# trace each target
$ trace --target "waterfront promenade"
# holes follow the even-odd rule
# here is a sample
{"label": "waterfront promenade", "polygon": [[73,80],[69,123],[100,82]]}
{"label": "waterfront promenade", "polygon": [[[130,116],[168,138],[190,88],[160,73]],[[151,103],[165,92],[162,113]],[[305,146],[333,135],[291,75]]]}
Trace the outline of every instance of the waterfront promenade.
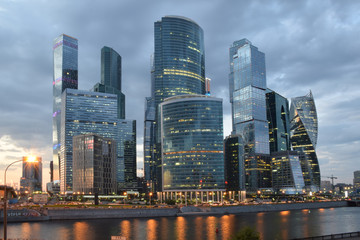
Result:
{"label": "waterfront promenade", "polygon": [[[344,201],[330,201],[328,202],[315,202],[293,203],[264,204],[250,205],[212,206],[181,206],[153,207],[147,207],[135,206],[124,208],[117,206],[82,207],[45,207],[31,210],[32,214],[27,214],[28,209],[10,209],[8,213],[8,222],[14,222],[41,221],[54,220],[72,220],[118,218],[116,219],[137,218],[170,217],[193,215],[221,215],[246,213],[265,212],[269,212],[307,209],[311,212],[311,209],[327,208],[346,207],[348,202]],[[35,210],[40,214],[33,214]]]}

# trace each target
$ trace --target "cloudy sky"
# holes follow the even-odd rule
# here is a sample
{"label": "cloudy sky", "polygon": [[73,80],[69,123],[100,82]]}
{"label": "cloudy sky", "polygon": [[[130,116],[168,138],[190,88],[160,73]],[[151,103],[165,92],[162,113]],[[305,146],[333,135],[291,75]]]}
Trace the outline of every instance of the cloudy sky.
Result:
{"label": "cloudy sky", "polygon": [[[233,41],[246,38],[266,54],[267,86],[288,98],[305,95],[311,89],[315,99],[319,121],[319,134],[317,150],[323,181],[332,174],[338,178],[335,182],[352,183],[353,171],[360,170],[360,40],[360,1],[254,1],[224,0],[140,1],[122,0],[100,1],[0,0],[0,171],[4,169],[6,165],[28,154],[35,154],[42,157],[44,182],[49,181],[49,163],[52,157],[52,90],[53,70],[52,49],[53,39],[63,33],[79,39],[79,89],[87,90],[100,80],[100,49],[104,46],[113,47],[122,57],[123,91],[126,96],[126,119],[137,119],[138,168],[142,168],[143,160],[142,146],[143,138],[144,98],[150,95],[150,56],[154,50],[153,23],[166,15],[179,15],[193,19],[203,28],[205,37],[206,76],[212,78],[212,96],[223,98],[224,114],[224,135],[229,135],[231,127],[228,83],[229,63],[228,50]],[[9,169],[8,182],[19,182],[21,163]]]}

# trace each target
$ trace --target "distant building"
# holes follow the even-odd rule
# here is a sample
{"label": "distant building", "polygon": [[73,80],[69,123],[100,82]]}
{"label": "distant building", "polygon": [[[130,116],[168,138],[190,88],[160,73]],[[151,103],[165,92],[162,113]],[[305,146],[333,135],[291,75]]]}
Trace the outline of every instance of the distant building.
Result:
{"label": "distant building", "polygon": [[266,82],[265,53],[260,52],[247,38],[234,42],[230,48],[230,72],[229,76],[230,96],[230,100],[232,107],[232,135],[241,135],[244,141],[244,157],[246,172],[246,190],[254,192],[261,188],[271,188],[271,178],[269,140],[269,129],[266,113],[266,100],[265,96]]}
{"label": "distant building", "polygon": [[211,89],[210,87],[211,85],[211,79],[209,78],[205,78],[205,94],[209,96],[211,95],[211,91],[210,93]]}
{"label": "distant building", "polygon": [[22,176],[20,180],[20,190],[21,194],[31,194],[36,191],[42,191],[42,158],[40,157],[36,157],[36,162],[27,162],[27,157],[23,157]]}
{"label": "distant building", "polygon": [[320,169],[315,149],[316,149],[318,130],[318,122],[316,109],[314,99],[311,90],[308,95],[294,98],[291,99],[290,116],[290,139],[293,150],[294,150],[304,154],[300,156],[300,160],[306,187],[308,191],[312,191],[315,192],[320,190]]}
{"label": "distant building", "polygon": [[325,181],[321,181],[321,185],[320,190],[321,191],[325,193],[332,191],[333,191],[333,187],[330,181],[328,180],[323,180]]}
{"label": "distant building", "polygon": [[77,39],[64,34],[63,34],[58,37],[54,39],[53,48],[53,65],[54,69],[53,76],[53,141],[53,180],[59,180],[60,150],[61,124],[61,96],[65,89],[69,88],[72,89],[78,89],[78,41]]}
{"label": "distant building", "polygon": [[121,91],[122,80],[121,75],[121,57],[116,51],[109,47],[104,46],[101,50],[101,83],[97,83],[94,87],[94,91],[98,92],[115,94],[117,95],[118,117],[120,119],[125,119],[125,95]]}
{"label": "distant building", "polygon": [[354,175],[353,184],[354,190],[356,190],[360,189],[360,170],[356,171],[354,171]]}
{"label": "distant building", "polygon": [[273,189],[275,193],[294,194],[301,194],[305,188],[304,180],[299,159],[299,154],[295,151],[284,151],[280,152],[276,152],[271,154],[272,179],[272,183]]}
{"label": "distant building", "polygon": [[116,176],[116,145],[115,141],[98,136],[94,134],[87,134],[83,135],[78,135],[73,137],[73,191],[85,194],[93,194],[95,193],[108,195],[117,193]]}
{"label": "distant building", "polygon": [[204,192],[201,194],[208,194],[213,191],[225,191],[223,148],[223,122],[222,99],[211,97],[204,95],[182,95],[165,99],[160,105],[161,126],[162,166],[163,179],[162,192],[182,192],[195,195],[196,192]]}

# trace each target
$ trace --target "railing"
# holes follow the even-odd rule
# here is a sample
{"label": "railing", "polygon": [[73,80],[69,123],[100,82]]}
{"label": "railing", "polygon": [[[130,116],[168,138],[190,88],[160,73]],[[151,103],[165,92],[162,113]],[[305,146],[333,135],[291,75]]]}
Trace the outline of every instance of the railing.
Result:
{"label": "railing", "polygon": [[292,240],[327,240],[338,239],[342,239],[351,238],[360,237],[360,232],[351,232],[349,233],[343,233],[335,234],[320,236],[313,237],[301,238],[296,238]]}

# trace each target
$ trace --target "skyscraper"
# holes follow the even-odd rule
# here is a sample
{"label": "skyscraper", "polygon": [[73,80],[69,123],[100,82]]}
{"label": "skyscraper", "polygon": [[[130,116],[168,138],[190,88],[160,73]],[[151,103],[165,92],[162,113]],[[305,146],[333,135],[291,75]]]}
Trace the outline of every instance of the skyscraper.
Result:
{"label": "skyscraper", "polygon": [[320,178],[320,171],[317,156],[315,151],[317,142],[318,126],[318,122],[316,109],[314,99],[311,90],[308,95],[294,98],[291,99],[290,116],[290,139],[293,150],[303,153],[300,157],[301,166],[304,177],[305,185],[308,190],[315,191],[319,190],[321,181]]}
{"label": "skyscraper", "polygon": [[274,91],[268,89],[266,94],[267,114],[267,118],[269,125],[269,133],[270,153],[282,151],[286,151],[290,150],[290,141],[289,134],[290,130],[289,111],[289,104],[287,99]]}
{"label": "skyscraper", "polygon": [[225,191],[224,176],[223,145],[223,134],[222,99],[201,95],[182,95],[165,99],[160,105],[161,127],[162,177],[162,192],[185,192],[185,194],[192,192],[198,192],[221,191]]}
{"label": "skyscraper", "polygon": [[27,159],[29,157],[23,157],[22,176],[20,180],[20,190],[23,195],[26,192],[31,194],[35,191],[42,191],[42,158],[40,157],[36,157],[36,162],[28,162]]}
{"label": "skyscraper", "polygon": [[271,154],[272,176],[272,186],[275,192],[279,194],[283,193],[290,194],[301,194],[305,187],[304,180],[299,159],[299,154],[295,151],[282,151],[280,152],[276,152]]}
{"label": "skyscraper", "polygon": [[226,191],[240,191],[245,190],[245,175],[244,152],[244,146],[242,137],[239,135],[232,135],[225,137],[224,143],[225,175]]}
{"label": "skyscraper", "polygon": [[96,193],[101,194],[112,194],[116,192],[116,144],[113,140],[100,137],[99,135],[93,134],[86,134],[84,135],[78,135],[73,137],[73,188],[74,192],[81,192],[87,194],[92,194]]}
{"label": "skyscraper", "polygon": [[120,179],[118,176],[118,190],[123,189],[136,189],[137,179],[136,172],[137,168],[136,135],[136,120],[119,119],[117,124],[118,126],[118,148],[119,150],[118,155],[121,159],[121,164],[117,166],[117,173],[121,175]]}
{"label": "skyscraper", "polygon": [[354,171],[354,173],[353,186],[354,190],[360,190],[360,170],[356,171]]}
{"label": "skyscraper", "polygon": [[[205,94],[205,65],[204,42],[203,31],[199,25],[192,20],[184,17],[176,16],[166,16],[154,24],[155,49],[153,57],[151,76],[151,101],[153,101],[153,105],[149,104],[147,106],[153,108],[155,119],[153,123],[155,135],[149,140],[149,136],[145,135],[144,139],[150,141],[150,145],[155,146],[152,150],[155,159],[148,161],[155,164],[149,167],[154,170],[152,179],[156,184],[155,188],[161,191],[161,149],[158,107],[166,98],[179,95],[194,94]],[[151,131],[144,129],[145,134]]]}
{"label": "skyscraper", "polygon": [[[73,173],[72,169],[73,159],[73,136],[84,134],[98,134],[102,137],[115,140],[116,142],[120,142],[118,135],[117,100],[117,95],[97,92],[93,92],[69,89],[66,89],[62,96],[61,140],[60,163],[61,174],[60,178],[61,182],[61,193],[72,189],[72,181]],[[125,166],[121,161],[121,156],[117,156],[117,165]],[[117,180],[123,181],[121,173],[117,172]],[[117,151],[120,152],[119,145]]]}
{"label": "skyscraper", "polygon": [[74,89],[78,89],[78,40],[74,38],[64,34],[62,34],[54,40],[53,49],[53,62],[54,66],[53,87],[53,167],[54,171],[53,180],[59,180],[60,149],[61,106],[61,96],[64,90],[68,88]]}
{"label": "skyscraper", "polygon": [[118,119],[125,119],[125,95],[121,91],[122,80],[121,75],[121,57],[116,51],[109,47],[105,46],[101,49],[101,83],[97,83],[94,87],[94,91],[99,92],[115,94],[118,96]]}
{"label": "skyscraper", "polygon": [[265,98],[266,82],[265,59],[265,54],[261,52],[247,39],[244,39],[234,42],[230,48],[230,72],[229,76],[230,96],[230,101],[232,105],[232,135],[241,135],[244,141],[244,155],[246,179],[246,190],[255,191],[260,188],[266,188],[271,186],[271,177],[269,152],[269,136],[268,123],[266,115],[266,102]]}

